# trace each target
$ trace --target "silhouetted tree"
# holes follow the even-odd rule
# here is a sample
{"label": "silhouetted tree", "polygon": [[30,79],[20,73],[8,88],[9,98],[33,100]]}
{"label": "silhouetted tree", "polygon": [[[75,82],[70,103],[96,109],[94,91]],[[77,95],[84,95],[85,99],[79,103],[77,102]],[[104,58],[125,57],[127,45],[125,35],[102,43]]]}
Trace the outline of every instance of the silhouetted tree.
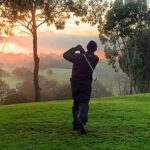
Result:
{"label": "silhouetted tree", "polygon": [[72,16],[70,15],[77,16],[81,16],[86,15],[87,6],[85,5],[86,1],[86,0],[35,0],[6,0],[1,6],[1,8],[5,8],[3,13],[3,17],[7,18],[8,21],[15,26],[19,24],[26,28],[28,32],[26,33],[30,33],[33,38],[33,45],[34,65],[34,82],[35,96],[35,100],[39,100],[40,98],[40,88],[38,78],[39,66],[39,62],[40,60],[38,56],[37,45],[37,31],[40,26],[45,23],[48,25],[52,25],[53,24],[55,25],[57,29],[64,29],[66,20],[70,18]]}
{"label": "silhouetted tree", "polygon": [[48,69],[47,72],[48,75],[53,75],[54,74],[52,69]]}
{"label": "silhouetted tree", "polygon": [[121,95],[127,95],[129,92],[129,82],[130,84],[128,76],[125,74],[117,74],[116,78],[115,76],[116,84],[117,88],[119,92],[118,94]]}
{"label": "silhouetted tree", "polygon": [[92,95],[92,97],[100,97],[111,96],[112,95],[112,91],[108,91],[100,82],[101,81],[95,81],[97,82],[93,82]]}
{"label": "silhouetted tree", "polygon": [[4,81],[2,80],[0,80],[0,104],[4,104],[5,100],[5,98],[7,94],[10,89],[9,85]]}
{"label": "silhouetted tree", "polygon": [[[148,29],[141,29],[141,30],[137,32],[137,36],[131,41],[132,40],[128,40],[125,46],[127,48],[131,50],[133,51],[130,51],[130,55],[133,59],[132,60],[132,65],[133,81],[133,87],[135,92],[137,93],[141,93],[150,92],[150,28]],[[127,74],[129,74],[129,71],[127,67],[124,67],[128,65],[127,64],[126,60],[123,58],[126,57],[126,53],[125,52],[124,57],[121,57],[119,61],[120,65],[120,66],[122,69]]]}
{"label": "silhouetted tree", "polygon": [[24,80],[25,79],[27,79],[29,82],[32,78],[32,74],[33,74],[31,70],[25,67],[18,67],[12,70],[12,74],[16,76],[16,77]]}
{"label": "silhouetted tree", "polygon": [[9,104],[20,103],[33,102],[33,99],[31,100],[26,97],[27,96],[22,93],[22,92],[15,90],[17,89],[13,89],[9,90],[9,91],[6,96],[4,104]]}
{"label": "silhouetted tree", "polygon": [[[4,40],[5,40],[6,36],[10,36],[13,35],[12,28],[13,28],[13,24],[11,24],[7,21],[9,20],[6,20],[4,16],[6,16],[4,15],[8,13],[6,9],[5,11],[5,8],[3,4],[5,3],[2,1],[0,1],[0,42]],[[2,50],[3,52],[3,49]]]}
{"label": "silhouetted tree", "polygon": [[10,76],[10,73],[2,69],[0,69],[0,77],[6,77]]}
{"label": "silhouetted tree", "polygon": [[[121,66],[122,70],[126,73],[127,73],[130,79],[130,94],[134,93],[133,92],[134,69],[135,62],[137,58],[137,52],[135,48],[131,47],[130,47],[126,45],[128,41],[134,42],[135,37],[137,37],[139,32],[141,29],[145,29],[149,27],[149,17],[148,15],[149,11],[146,0],[116,0],[112,6],[108,11],[106,14],[105,19],[102,24],[99,25],[100,40],[105,44],[105,52],[106,58],[110,60],[110,63],[115,70],[117,71],[117,69],[115,63],[118,62]],[[126,67],[126,71],[124,70]]]}

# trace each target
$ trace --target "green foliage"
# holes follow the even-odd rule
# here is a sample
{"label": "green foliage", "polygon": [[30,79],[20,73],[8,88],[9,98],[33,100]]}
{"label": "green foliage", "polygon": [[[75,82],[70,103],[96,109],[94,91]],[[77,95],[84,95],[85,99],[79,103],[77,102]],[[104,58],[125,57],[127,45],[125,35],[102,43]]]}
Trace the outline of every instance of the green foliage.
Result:
{"label": "green foliage", "polygon": [[82,136],[77,132],[72,131],[71,109],[72,101],[57,101],[42,103],[35,103],[14,105],[0,106],[0,149],[5,150],[26,150],[28,149],[37,150],[101,150],[111,149],[112,150],[125,150],[129,149],[134,150],[140,149],[141,150],[150,150],[150,109],[150,94],[142,94],[144,95],[139,95],[119,97],[113,97],[92,99],[90,103],[89,118],[88,127],[88,136]]}
{"label": "green foliage", "polygon": [[6,8],[5,10],[5,5],[4,7],[5,2],[1,2],[0,0],[0,37],[3,38],[7,36],[12,36],[13,34],[13,30],[11,29],[15,26],[14,25],[11,21],[11,23],[5,18],[6,14],[10,13],[9,12]]}
{"label": "green foliage", "polygon": [[82,21],[90,24],[91,26],[96,25],[97,25],[97,23],[101,24],[103,19],[103,14],[105,13],[106,9],[108,6],[108,2],[100,0],[89,0],[88,3],[87,11],[86,15],[83,16],[81,20]]}
{"label": "green foliage", "polygon": [[26,78],[30,80],[31,79],[32,79],[33,74],[31,70],[25,67],[18,67],[14,69],[13,68],[12,73],[13,75],[20,79],[25,79]]}
{"label": "green foliage", "polygon": [[[147,5],[147,4],[146,0],[124,0],[126,1],[120,0],[116,0],[110,9],[106,14],[105,19],[102,25],[100,23],[99,27],[100,39],[105,46],[105,50],[106,58],[109,59],[110,63],[115,70],[116,71],[117,71],[117,67],[116,67],[115,63],[118,62],[122,70],[129,76],[130,80],[131,87],[130,93],[132,93],[132,89],[136,85],[133,85],[137,83],[133,81],[136,77],[136,74],[140,71],[138,71],[143,65],[143,61],[141,57],[140,50],[140,49],[137,44],[138,43],[142,43],[141,39],[136,42],[136,37],[142,36],[140,32],[142,31],[140,30],[145,30],[149,29],[149,17],[147,17],[150,11]],[[147,53],[144,53],[143,57],[147,57]],[[146,46],[149,42],[148,40],[145,42]],[[144,42],[143,44],[143,49],[144,47]],[[144,91],[146,92],[150,91],[148,90],[149,91]],[[137,92],[136,89],[135,92]],[[144,76],[144,71],[143,74]]]}
{"label": "green foliage", "polygon": [[34,72],[33,70],[34,76],[34,82],[35,96],[35,100],[39,101],[40,97],[40,87],[38,78],[40,57],[38,57],[37,32],[38,27],[45,23],[48,25],[52,25],[53,24],[58,29],[64,29],[66,21],[67,20],[69,19],[71,15],[73,15],[79,17],[86,15],[87,9],[86,0],[35,0],[21,0],[23,1],[17,0],[8,0],[10,1],[5,1],[1,6],[0,4],[0,9],[3,8],[4,12],[3,18],[4,18],[11,24],[15,25],[15,26],[19,24],[26,28],[29,32],[23,31],[33,36],[33,47],[34,67]]}
{"label": "green foliage", "polygon": [[[113,5],[111,9],[106,13],[104,24],[101,25],[103,26],[102,28],[100,23],[99,27],[100,39],[107,45],[106,49],[109,48],[108,51],[110,51],[110,56],[121,56],[121,55],[125,50],[123,49],[126,41],[136,35],[135,34],[135,33],[142,28],[146,28],[147,25],[145,19],[146,21],[145,17],[147,14],[148,10],[146,1],[134,1],[136,0],[129,1],[125,1],[125,5],[123,2],[123,0],[116,0]],[[114,53],[117,53],[117,55],[114,55]],[[113,54],[112,52],[113,50],[114,52]]]}
{"label": "green foliage", "polygon": [[[5,17],[11,21],[9,22],[18,23],[19,23],[25,27],[32,33],[33,33],[33,28],[37,28],[44,23],[47,23],[47,25],[51,25],[53,24],[55,25],[57,29],[62,29],[66,26],[65,25],[66,20],[70,18],[71,14],[71,13],[75,16],[81,16],[86,15],[87,10],[87,6],[85,4],[85,0],[80,1],[80,0],[75,1],[73,0],[68,0],[70,1],[64,0],[35,0],[37,1],[31,0],[21,0],[23,1],[17,0],[10,0],[4,3],[5,9],[6,11],[9,10],[8,14],[5,13]],[[34,20],[36,16],[36,21],[38,22],[36,26],[35,25],[33,22],[33,18]]]}
{"label": "green foliage", "polygon": [[108,91],[106,87],[104,87],[100,81],[95,81],[97,82],[93,82],[92,89],[92,95],[91,95],[93,98],[98,97],[103,97],[112,96],[112,92],[111,94],[112,91]]}
{"label": "green foliage", "polygon": [[22,93],[23,92],[18,92],[16,89],[13,89],[9,90],[9,91],[6,96],[4,103],[5,104],[11,104],[22,103],[33,102],[33,99],[31,100],[26,97],[27,96]]}
{"label": "green foliage", "polygon": [[48,75],[53,75],[54,74],[52,69],[48,69],[47,72]]}
{"label": "green foliage", "polygon": [[[134,53],[131,53],[132,58],[133,58],[132,62],[132,66],[131,66],[133,71],[134,77],[133,82],[134,80],[134,87],[137,93],[140,92],[149,92],[150,90],[150,56],[150,29],[146,29],[138,32],[138,34],[134,39],[134,41],[128,41],[127,43],[127,47],[132,50],[133,48]],[[129,74],[128,70],[125,68],[124,68],[125,66],[120,63],[122,68],[123,68],[126,73]]]}
{"label": "green foliage", "polygon": [[0,104],[4,104],[5,100],[6,97],[8,92],[9,92],[10,88],[9,86],[5,81],[1,80],[0,81]]}
{"label": "green foliage", "polygon": [[2,69],[0,69],[0,77],[9,77],[10,75],[10,73]]}

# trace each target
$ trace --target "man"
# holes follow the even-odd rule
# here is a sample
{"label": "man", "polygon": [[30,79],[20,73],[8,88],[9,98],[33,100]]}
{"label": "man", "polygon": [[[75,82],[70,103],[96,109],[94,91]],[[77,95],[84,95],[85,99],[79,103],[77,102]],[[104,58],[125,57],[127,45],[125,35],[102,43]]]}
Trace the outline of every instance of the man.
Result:
{"label": "man", "polygon": [[72,121],[73,126],[73,130],[80,130],[81,134],[85,134],[87,133],[86,128],[86,122],[88,121],[88,117],[89,101],[91,96],[91,92],[92,76],[93,72],[92,68],[94,69],[96,66],[99,60],[99,58],[93,53],[97,50],[97,46],[96,42],[92,41],[90,41],[87,45],[87,52],[85,52],[81,45],[79,45],[70,49],[66,52],[63,55],[64,58],[72,63],[73,63],[72,76],[70,80],[71,80],[71,87],[73,99],[74,99],[73,104],[72,110],[73,118],[73,123]]}

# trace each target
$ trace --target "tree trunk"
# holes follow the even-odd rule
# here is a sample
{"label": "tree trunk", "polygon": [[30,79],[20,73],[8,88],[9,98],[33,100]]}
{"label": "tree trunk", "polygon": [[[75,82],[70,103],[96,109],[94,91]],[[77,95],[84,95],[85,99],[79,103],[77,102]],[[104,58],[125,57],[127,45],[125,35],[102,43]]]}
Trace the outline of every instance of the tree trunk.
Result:
{"label": "tree trunk", "polygon": [[132,72],[130,66],[129,67],[129,74],[130,84],[129,95],[133,94],[133,77]]}
{"label": "tree trunk", "polygon": [[1,105],[4,104],[3,97],[4,96],[0,95],[0,103]]}
{"label": "tree trunk", "polygon": [[35,101],[39,101],[40,99],[40,90],[38,77],[39,67],[39,62],[40,60],[38,56],[37,47],[37,30],[36,19],[35,15],[36,11],[35,9],[33,12],[32,10],[32,14],[33,28],[33,33],[32,31],[33,37],[33,49],[34,63],[34,83],[35,97]]}
{"label": "tree trunk", "polygon": [[37,53],[37,34],[35,31],[33,38],[33,47],[34,61],[34,82],[35,96],[35,100],[38,101],[40,100],[40,90],[38,77],[39,67],[39,62],[40,60]]}
{"label": "tree trunk", "polygon": [[150,79],[148,79],[148,92],[150,92]]}
{"label": "tree trunk", "polygon": [[2,104],[2,99],[0,94],[0,104]]}

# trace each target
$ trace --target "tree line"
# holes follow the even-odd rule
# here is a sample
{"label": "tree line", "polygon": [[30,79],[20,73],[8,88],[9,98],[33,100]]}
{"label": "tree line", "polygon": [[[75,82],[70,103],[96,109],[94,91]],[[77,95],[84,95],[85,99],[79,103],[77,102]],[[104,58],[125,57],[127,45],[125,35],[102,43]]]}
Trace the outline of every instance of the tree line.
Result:
{"label": "tree line", "polygon": [[[32,82],[31,82],[33,79],[33,73],[29,68],[23,67],[16,67],[10,72],[9,73],[1,69],[0,70],[0,77],[9,77],[13,76],[18,79],[19,79],[19,81],[14,88],[11,88],[9,84],[5,81],[0,79],[0,104],[7,104],[18,103],[33,102],[34,100],[34,87]],[[41,86],[41,97],[43,101],[54,100],[62,100],[71,99],[71,88],[69,82],[64,82],[62,83],[55,79],[48,79],[45,77],[41,75],[39,75],[39,82]],[[112,95],[111,92],[109,92],[105,89],[101,83],[97,83],[92,95],[94,97],[108,96]],[[52,70],[53,69],[48,69],[46,73],[50,76],[54,74]]]}
{"label": "tree line", "polygon": [[118,63],[123,72],[129,76],[130,82],[130,94],[135,93],[141,93],[150,92],[150,10],[146,0],[124,0],[126,1],[120,0],[116,0],[110,8],[110,10],[106,13],[106,17],[102,24],[98,26],[100,39],[105,45],[105,51],[106,57],[109,61],[113,68],[117,71],[116,63]]}

